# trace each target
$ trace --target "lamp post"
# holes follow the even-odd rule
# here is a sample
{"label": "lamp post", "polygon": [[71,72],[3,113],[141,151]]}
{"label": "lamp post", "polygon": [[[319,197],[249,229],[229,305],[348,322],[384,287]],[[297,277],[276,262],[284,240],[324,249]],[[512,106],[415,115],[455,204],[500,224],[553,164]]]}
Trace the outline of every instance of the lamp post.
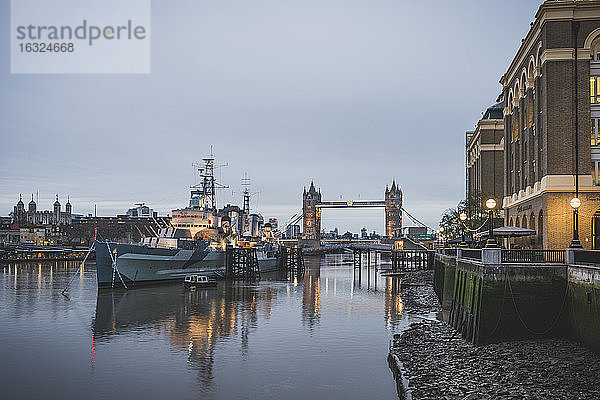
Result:
{"label": "lamp post", "polygon": [[464,224],[467,218],[467,214],[463,212],[459,216],[459,220],[461,221],[462,235],[462,240],[461,245],[464,247],[466,247],[465,236],[465,224]]}
{"label": "lamp post", "polygon": [[442,247],[444,248],[446,247],[444,237],[444,227],[440,227],[439,231],[440,233],[440,239],[442,242]]}
{"label": "lamp post", "polygon": [[493,210],[495,209],[496,205],[496,200],[492,198],[491,198],[487,200],[486,199],[485,205],[488,210],[489,210],[489,228],[488,239],[486,245],[487,248],[493,248],[497,247],[497,244],[494,237],[493,230],[494,219],[493,216]]}
{"label": "lamp post", "polygon": [[571,199],[570,204],[573,209],[573,239],[570,248],[582,248],[579,238],[578,231],[578,213],[577,211],[581,204],[579,197],[579,137],[578,102],[578,64],[577,39],[580,25],[578,21],[572,21],[574,60],[574,77],[573,75],[574,91],[573,105],[574,113],[574,125],[575,169],[574,173],[575,177],[575,197]]}
{"label": "lamp post", "polygon": [[579,238],[578,231],[578,209],[581,204],[581,200],[577,197],[575,197],[570,200],[570,205],[573,210],[573,238],[571,243],[570,248],[582,248]]}

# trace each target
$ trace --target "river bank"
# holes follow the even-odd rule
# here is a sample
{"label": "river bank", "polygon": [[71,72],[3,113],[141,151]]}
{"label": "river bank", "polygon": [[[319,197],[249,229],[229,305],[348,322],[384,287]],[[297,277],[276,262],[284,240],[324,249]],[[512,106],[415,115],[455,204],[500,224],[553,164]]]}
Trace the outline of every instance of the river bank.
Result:
{"label": "river bank", "polygon": [[391,360],[402,373],[403,383],[408,398],[418,399],[600,399],[600,388],[597,384],[597,378],[600,373],[600,355],[570,341],[561,339],[531,340],[487,345],[476,347],[467,342],[449,326],[443,322],[425,318],[431,316],[430,312],[441,310],[436,296],[430,296],[433,291],[429,275],[421,274],[415,277],[406,276],[402,284],[402,295],[405,312],[423,314],[422,322],[414,323],[401,334],[395,336],[391,348]]}

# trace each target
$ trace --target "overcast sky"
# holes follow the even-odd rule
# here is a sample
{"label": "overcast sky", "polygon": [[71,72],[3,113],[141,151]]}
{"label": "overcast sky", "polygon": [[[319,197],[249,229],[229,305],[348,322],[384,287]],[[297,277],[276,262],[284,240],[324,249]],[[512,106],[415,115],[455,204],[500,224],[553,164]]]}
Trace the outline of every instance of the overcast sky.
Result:
{"label": "overcast sky", "polygon": [[[464,133],[475,125],[485,108],[494,102],[501,89],[498,82],[518,48],[541,1],[508,0],[416,1],[397,0],[179,1],[152,1],[151,73],[142,75],[10,75],[10,1],[1,0],[0,11],[2,61],[0,70],[0,215],[8,215],[22,192],[26,202],[39,190],[40,208],[50,209],[55,192],[60,194],[63,206],[69,194],[75,213],[90,214],[97,203],[99,216],[123,213],[134,203],[144,202],[163,214],[187,204],[189,185],[193,183],[192,163],[208,154],[212,144],[218,163],[229,164],[215,175],[231,188],[219,192],[218,204],[241,204],[241,179],[246,171],[252,180],[252,208],[266,217],[275,216],[284,222],[301,209],[302,188],[313,180],[326,199],[382,199],[385,186],[395,178],[404,192],[404,208],[431,226],[437,226],[441,212],[464,198]],[[324,210],[323,228],[383,230],[383,210]]]}

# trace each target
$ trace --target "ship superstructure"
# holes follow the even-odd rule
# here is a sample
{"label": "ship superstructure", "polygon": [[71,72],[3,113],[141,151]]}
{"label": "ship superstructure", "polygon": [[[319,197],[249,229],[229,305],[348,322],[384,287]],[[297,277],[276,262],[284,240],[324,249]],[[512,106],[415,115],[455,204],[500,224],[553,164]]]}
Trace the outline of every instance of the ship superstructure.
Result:
{"label": "ship superstructure", "polygon": [[[225,269],[227,246],[236,246],[243,231],[244,216],[249,210],[248,198],[244,197],[245,211],[236,206],[228,205],[218,211],[214,190],[228,187],[214,181],[215,159],[211,156],[203,159],[203,165],[194,163],[201,181],[190,187],[191,191],[188,207],[172,210],[171,227],[161,229],[157,236],[143,238],[140,244],[96,242],[96,258],[98,283],[99,287],[114,285],[116,275],[123,284],[132,285],[157,282],[182,280],[187,274],[199,274],[214,277],[223,277]],[[259,268],[264,271],[276,269],[278,265],[279,248],[277,243],[252,244],[257,246]]]}

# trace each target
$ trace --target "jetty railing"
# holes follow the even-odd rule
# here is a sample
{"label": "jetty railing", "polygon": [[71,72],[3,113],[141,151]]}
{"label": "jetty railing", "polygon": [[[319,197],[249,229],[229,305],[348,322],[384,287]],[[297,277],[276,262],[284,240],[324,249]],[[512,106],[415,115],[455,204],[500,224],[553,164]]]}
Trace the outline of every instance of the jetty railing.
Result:
{"label": "jetty railing", "polygon": [[[526,264],[533,263],[558,264],[566,264],[565,250],[533,249],[508,249],[492,248],[488,249],[458,248],[439,248],[435,251],[442,255],[477,261],[481,261],[485,264],[518,263],[522,263]],[[600,265],[600,251],[593,251],[575,250],[575,263]],[[484,251],[487,252],[484,258]]]}
{"label": "jetty railing", "polygon": [[501,263],[554,263],[565,264],[565,251],[563,250],[528,249],[502,249],[501,254]]}

